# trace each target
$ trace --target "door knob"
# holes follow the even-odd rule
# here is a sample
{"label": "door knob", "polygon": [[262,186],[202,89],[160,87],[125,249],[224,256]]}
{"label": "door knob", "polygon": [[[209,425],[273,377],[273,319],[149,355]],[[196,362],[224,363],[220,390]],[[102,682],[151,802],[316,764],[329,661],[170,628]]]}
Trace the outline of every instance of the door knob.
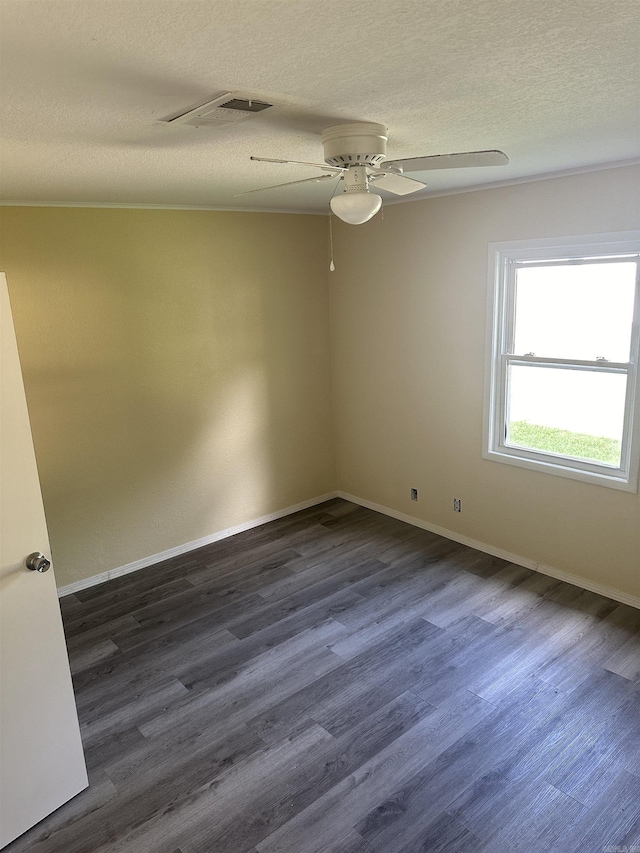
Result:
{"label": "door knob", "polygon": [[43,573],[47,571],[52,563],[40,552],[32,552],[26,560],[26,566],[31,570]]}

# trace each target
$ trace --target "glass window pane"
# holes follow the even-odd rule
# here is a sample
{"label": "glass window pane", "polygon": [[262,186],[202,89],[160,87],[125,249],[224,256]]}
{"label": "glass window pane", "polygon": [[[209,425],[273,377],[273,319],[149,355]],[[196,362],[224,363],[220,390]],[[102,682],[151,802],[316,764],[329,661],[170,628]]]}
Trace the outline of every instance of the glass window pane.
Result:
{"label": "glass window pane", "polygon": [[626,374],[613,374],[576,370],[510,365],[508,379],[507,434],[506,443],[513,446],[573,457],[619,467],[627,380]]}
{"label": "glass window pane", "polygon": [[629,362],[636,272],[636,262],[617,261],[609,263],[579,264],[517,268],[516,273],[515,341],[514,353],[522,355],[534,352],[536,356],[592,360],[603,357],[610,361]]}

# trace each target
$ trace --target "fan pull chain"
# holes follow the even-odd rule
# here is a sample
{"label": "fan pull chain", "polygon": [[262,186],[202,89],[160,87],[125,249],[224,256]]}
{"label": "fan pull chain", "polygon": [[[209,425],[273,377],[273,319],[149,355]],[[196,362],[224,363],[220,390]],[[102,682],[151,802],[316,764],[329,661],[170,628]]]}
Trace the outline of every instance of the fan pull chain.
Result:
{"label": "fan pull chain", "polygon": [[331,272],[335,272],[335,268],[333,252],[333,245],[332,222],[332,213],[330,213],[330,264],[329,268]]}

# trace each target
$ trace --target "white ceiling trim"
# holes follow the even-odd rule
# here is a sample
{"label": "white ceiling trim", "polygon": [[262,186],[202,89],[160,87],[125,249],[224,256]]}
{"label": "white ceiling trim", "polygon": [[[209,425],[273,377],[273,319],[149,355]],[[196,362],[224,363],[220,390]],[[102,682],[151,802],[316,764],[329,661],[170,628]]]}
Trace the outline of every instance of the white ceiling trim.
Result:
{"label": "white ceiling trim", "polygon": [[616,162],[592,165],[542,174],[504,180],[469,187],[430,192],[422,192],[419,198],[414,199],[410,197],[397,200],[385,200],[385,206],[406,202],[419,201],[425,199],[480,191],[508,186],[549,180],[594,172],[607,171],[607,170],[640,165],[640,158],[633,158]]}
{"label": "white ceiling trim", "polygon": [[[331,215],[327,202],[327,212],[276,208],[256,208],[161,204],[113,203],[58,201],[13,201],[0,199],[0,207],[42,207],[65,208],[166,210],[190,210],[245,213],[275,213],[291,215]],[[598,164],[571,169],[483,184],[462,188],[455,188],[447,190],[421,193],[419,198],[405,197],[394,199],[385,198],[384,207],[399,204],[414,203],[432,198],[475,192],[515,185],[549,180],[583,174],[640,165],[640,158],[632,158],[612,163]]]}
{"label": "white ceiling trim", "polygon": [[22,201],[0,200],[0,207],[35,207],[104,209],[167,210],[187,210],[221,212],[248,213],[254,214],[261,213],[274,213],[290,215],[326,215],[322,212],[306,210],[275,208],[237,208],[231,207],[165,204],[80,202],[60,201]]}

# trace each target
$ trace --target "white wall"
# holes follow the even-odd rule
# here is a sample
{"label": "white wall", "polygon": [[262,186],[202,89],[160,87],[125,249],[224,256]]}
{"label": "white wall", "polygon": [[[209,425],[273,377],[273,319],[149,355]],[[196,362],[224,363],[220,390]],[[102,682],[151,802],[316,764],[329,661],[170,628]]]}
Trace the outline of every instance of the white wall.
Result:
{"label": "white wall", "polygon": [[[640,496],[481,459],[482,441],[488,242],[617,231],[640,227],[640,169],[628,167],[388,206],[383,215],[358,228],[334,222],[336,272],[330,276],[333,374],[338,480],[339,489],[487,544],[633,596],[640,596]],[[452,498],[462,498],[462,514],[453,513]],[[410,502],[409,488],[419,488],[419,503]]]}

